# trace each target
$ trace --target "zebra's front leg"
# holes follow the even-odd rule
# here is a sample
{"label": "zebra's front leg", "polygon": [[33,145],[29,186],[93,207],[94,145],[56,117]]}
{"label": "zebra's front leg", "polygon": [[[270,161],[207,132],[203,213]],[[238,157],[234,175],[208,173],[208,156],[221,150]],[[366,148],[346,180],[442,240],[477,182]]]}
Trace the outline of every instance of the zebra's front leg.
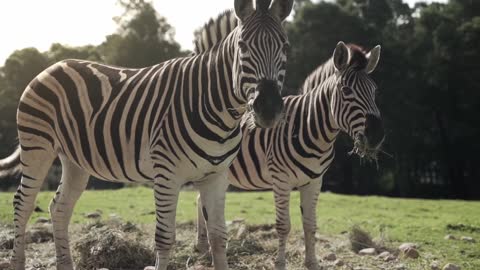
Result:
{"label": "zebra's front leg", "polygon": [[176,211],[180,187],[176,181],[162,178],[155,178],[154,192],[156,211],[156,221],[155,244],[156,257],[155,270],[166,270],[168,265],[170,252],[175,243],[175,227]]}
{"label": "zebra's front leg", "polygon": [[279,243],[277,257],[275,263],[275,270],[282,270],[286,269],[286,244],[287,240],[291,227],[289,209],[289,205],[291,188],[286,185],[281,186],[278,184],[274,184],[273,191],[274,191],[274,195],[276,211],[276,228],[279,240]]}
{"label": "zebra's front leg", "polygon": [[299,188],[301,200],[301,207],[303,227],[304,231],[305,247],[305,265],[307,269],[312,270],[319,270],[320,268],[318,261],[316,257],[315,246],[316,242],[315,238],[316,230],[316,208],[319,195],[321,190],[322,180],[318,179],[319,180],[313,180],[307,185]]}
{"label": "zebra's front leg", "polygon": [[197,200],[197,242],[195,247],[200,254],[204,254],[208,252],[209,250],[208,238],[206,224],[205,219],[203,215],[202,209],[203,209],[201,201],[200,195],[198,195]]}
{"label": "zebra's front leg", "polygon": [[226,254],[227,234],[224,215],[226,190],[228,186],[227,174],[225,172],[213,175],[195,185],[199,188],[202,208],[201,211],[206,223],[210,248],[212,254],[215,270],[223,270],[228,269],[227,259]]}

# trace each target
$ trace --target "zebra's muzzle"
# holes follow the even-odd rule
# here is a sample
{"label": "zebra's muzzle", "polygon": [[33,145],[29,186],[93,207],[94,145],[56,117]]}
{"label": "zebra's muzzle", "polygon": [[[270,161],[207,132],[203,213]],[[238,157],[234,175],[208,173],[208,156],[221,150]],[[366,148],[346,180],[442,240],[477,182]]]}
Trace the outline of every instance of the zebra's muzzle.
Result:
{"label": "zebra's muzzle", "polygon": [[252,106],[254,114],[255,125],[258,127],[265,128],[273,127],[281,117],[284,109],[283,100],[280,94],[280,90],[276,81],[263,79],[258,83],[256,91],[257,94],[253,102]]}

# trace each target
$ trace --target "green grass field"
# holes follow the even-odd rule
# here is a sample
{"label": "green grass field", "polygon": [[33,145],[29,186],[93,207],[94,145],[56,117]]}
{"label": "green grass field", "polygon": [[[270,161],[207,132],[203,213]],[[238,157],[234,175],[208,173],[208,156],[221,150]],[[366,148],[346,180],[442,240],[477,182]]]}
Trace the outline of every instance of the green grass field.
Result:
{"label": "green grass field", "polygon": [[[421,254],[443,262],[452,262],[462,266],[462,269],[480,269],[480,202],[451,201],[447,200],[429,200],[395,199],[372,196],[363,197],[357,196],[348,196],[326,193],[321,195],[317,210],[318,228],[319,234],[338,235],[348,230],[353,225],[359,225],[375,236],[383,235],[394,246],[401,242],[413,242],[419,244]],[[153,193],[151,189],[141,187],[110,191],[88,191],[83,194],[75,209],[73,223],[84,223],[88,221],[83,214],[100,209],[105,217],[114,213],[128,221],[145,224],[153,224],[154,218]],[[226,220],[241,218],[250,224],[274,223],[275,217],[272,192],[254,192],[250,193],[227,193]],[[181,193],[178,209],[177,222],[196,220],[196,192],[186,191]],[[0,223],[10,223],[13,219],[11,202],[14,193],[0,193]],[[301,224],[298,192],[292,193],[291,207],[292,225],[295,230],[301,230]],[[46,212],[54,192],[42,192],[38,198],[38,205]],[[468,243],[458,240],[444,240],[446,233],[459,237],[470,236],[477,240],[477,243]],[[40,216],[46,216],[48,213],[34,213],[32,220]]]}

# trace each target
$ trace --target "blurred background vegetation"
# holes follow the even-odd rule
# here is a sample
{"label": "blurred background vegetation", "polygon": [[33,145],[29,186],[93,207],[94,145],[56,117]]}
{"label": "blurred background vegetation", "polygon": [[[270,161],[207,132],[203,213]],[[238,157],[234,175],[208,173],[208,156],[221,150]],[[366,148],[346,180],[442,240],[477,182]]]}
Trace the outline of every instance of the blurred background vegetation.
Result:
{"label": "blurred background vegetation", "polygon": [[[286,24],[291,45],[287,75],[287,89],[297,89],[308,74],[330,57],[337,42],[341,40],[361,45],[368,49],[378,44],[383,45],[380,63],[373,76],[379,87],[377,101],[381,110],[387,135],[384,150],[387,154],[382,155],[379,161],[379,168],[374,164],[362,164],[357,157],[346,155],[352,146],[350,139],[343,135],[337,142],[335,162],[325,178],[324,189],[345,194],[371,194],[410,197],[480,199],[480,49],[480,0],[450,0],[446,4],[434,3],[417,3],[413,8],[399,0],[337,0],[328,2],[304,0],[297,0],[293,20]],[[53,44],[48,52],[40,52],[34,48],[20,49],[11,54],[0,69],[0,157],[6,157],[15,147],[16,129],[15,118],[18,101],[25,87],[34,76],[53,63],[68,58],[87,59],[121,66],[134,67],[148,66],[175,57],[188,55],[174,39],[174,28],[153,7],[149,2],[132,0],[120,0],[125,12],[115,19],[118,25],[118,31],[107,36],[102,44],[95,46],[70,47],[60,44]],[[55,189],[59,168],[54,168],[46,188]],[[17,184],[19,180],[11,179],[0,183],[0,188],[7,189]],[[90,187],[97,188],[106,186],[93,180]],[[107,187],[121,187],[115,184]]]}

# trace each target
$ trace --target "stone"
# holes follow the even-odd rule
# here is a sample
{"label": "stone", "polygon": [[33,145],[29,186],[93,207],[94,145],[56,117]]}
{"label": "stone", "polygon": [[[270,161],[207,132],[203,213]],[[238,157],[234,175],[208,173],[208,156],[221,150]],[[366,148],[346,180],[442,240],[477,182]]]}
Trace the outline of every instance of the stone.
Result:
{"label": "stone", "polygon": [[471,243],[475,243],[475,241],[472,237],[462,236],[461,239],[462,241]]}
{"label": "stone", "polygon": [[375,248],[367,248],[363,249],[359,251],[359,255],[375,255],[376,253],[376,252]]}
{"label": "stone", "polygon": [[430,264],[430,269],[433,270],[440,270],[440,266],[439,266],[438,262],[435,261]]}
{"label": "stone", "polygon": [[36,224],[43,224],[52,222],[49,220],[51,219],[49,219],[45,217],[40,217],[36,220]]}
{"label": "stone", "polygon": [[336,259],[338,260],[335,260],[333,264],[335,265],[333,266],[337,266],[340,267],[346,264],[340,259]]}
{"label": "stone", "polygon": [[402,251],[406,250],[408,248],[413,248],[415,249],[419,247],[414,243],[404,243],[399,246],[399,250]]}
{"label": "stone", "polygon": [[390,256],[390,252],[386,251],[383,252],[378,255],[379,258],[383,259],[389,256]]}
{"label": "stone", "polygon": [[402,253],[404,257],[408,258],[417,259],[420,255],[418,251],[414,248],[407,248],[403,250],[402,249]]}
{"label": "stone", "polygon": [[329,253],[324,256],[323,257],[324,260],[329,261],[335,261],[337,258],[335,254],[333,253]]}
{"label": "stone", "polygon": [[101,214],[98,212],[91,212],[93,213],[89,213],[85,215],[86,218],[95,219],[97,219],[101,217]]}
{"label": "stone", "polygon": [[448,234],[449,235],[447,235],[443,238],[446,240],[456,240],[456,237],[453,235]]}
{"label": "stone", "polygon": [[458,266],[454,264],[450,263],[446,264],[442,269],[443,270],[460,270],[462,269]]}
{"label": "stone", "polygon": [[384,261],[387,262],[393,261],[397,258],[395,256],[391,254],[391,255],[388,256],[384,258]]}

